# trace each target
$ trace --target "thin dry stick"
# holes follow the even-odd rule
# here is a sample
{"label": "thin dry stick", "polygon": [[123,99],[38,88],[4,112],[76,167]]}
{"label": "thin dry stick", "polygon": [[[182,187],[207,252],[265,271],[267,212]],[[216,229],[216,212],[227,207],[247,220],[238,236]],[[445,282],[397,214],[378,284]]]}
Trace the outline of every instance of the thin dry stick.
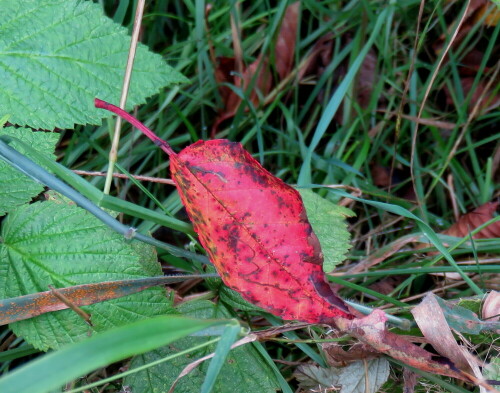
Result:
{"label": "thin dry stick", "polygon": [[[400,300],[402,302],[409,302],[426,296],[427,294],[432,293],[434,294],[445,291],[445,290],[461,286],[465,284],[465,281],[461,280],[461,281],[440,287],[433,290],[424,292],[420,294],[405,298]],[[378,308],[382,309],[386,309],[394,306],[391,304],[387,304],[380,307]]]}
{"label": "thin dry stick", "polygon": [[453,212],[455,221],[458,221],[460,214],[459,215],[459,210],[457,202],[456,197],[454,186],[454,179],[452,174],[450,173],[447,178],[447,182],[450,195],[450,199],[452,203]]}
{"label": "thin dry stick", "polygon": [[[466,9],[463,14],[447,46],[443,52],[437,66],[434,71],[430,79],[417,115],[417,119],[421,118],[427,100],[434,82],[445,58],[455,40],[462,25],[466,18],[472,0],[468,0],[467,3]],[[414,170],[416,150],[416,144],[419,125],[418,120],[415,124],[415,128],[412,136],[412,140],[410,162],[410,170],[412,182],[415,188],[416,181],[415,178]],[[421,204],[422,202],[419,197],[418,193],[416,193],[417,204],[421,209]]]}
{"label": "thin dry stick", "polygon": [[243,72],[243,53],[241,45],[241,34],[240,25],[239,27],[235,18],[235,14],[239,15],[240,11],[239,6],[239,2],[236,2],[232,8],[230,14],[231,34],[233,42],[234,57],[235,59],[236,71],[238,74],[238,76],[241,76]]}
{"label": "thin dry stick", "polygon": [[[133,29],[129,51],[125,73],[123,83],[119,107],[124,110],[127,98],[130,84],[132,70],[136,52],[142,19],[145,4],[145,0],[138,0]],[[121,125],[121,118],[117,116],[114,132],[112,144],[109,155],[109,161],[104,191],[105,194],[109,194],[113,177],[114,167],[117,160],[118,149],[120,137]]]}
{"label": "thin dry stick", "polygon": [[[166,184],[175,186],[175,182],[170,179],[159,178],[146,176],[134,175],[127,175],[119,173],[114,173],[111,175],[115,178],[128,179],[131,177],[137,180],[142,181],[157,183]],[[107,173],[103,172],[93,171],[73,170],[74,173],[79,175],[86,176],[93,176],[100,177],[107,176]]]}
{"label": "thin dry stick", "polygon": [[67,297],[50,284],[49,286],[48,286],[54,296],[67,306],[82,318],[89,326],[93,326],[92,322],[91,321],[91,316],[76,305]]}

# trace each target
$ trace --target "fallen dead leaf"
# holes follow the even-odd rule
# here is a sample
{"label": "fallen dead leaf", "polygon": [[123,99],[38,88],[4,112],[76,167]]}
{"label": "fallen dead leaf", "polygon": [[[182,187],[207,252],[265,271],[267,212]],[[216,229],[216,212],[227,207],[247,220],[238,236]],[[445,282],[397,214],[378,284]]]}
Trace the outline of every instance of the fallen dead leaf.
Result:
{"label": "fallen dead leaf", "polygon": [[403,393],[414,393],[416,384],[418,380],[419,376],[419,375],[407,368],[404,368],[403,373],[404,386],[403,387]]}
{"label": "fallen dead leaf", "polygon": [[472,373],[472,369],[464,355],[462,350],[455,339],[447,322],[440,306],[433,294],[428,294],[419,305],[413,308],[411,312],[414,316],[415,320],[423,334],[436,351],[447,358],[452,359],[454,363],[459,369],[468,373]]}
{"label": "fallen dead leaf", "polygon": [[235,57],[220,57],[216,59],[217,63],[215,69],[215,77],[216,81],[219,85],[219,92],[224,106],[226,106],[231,90],[228,86],[224,85],[224,83],[234,84],[234,73],[236,68]]}
{"label": "fallen dead leaf", "polygon": [[[495,26],[500,18],[500,10],[496,9],[495,8],[492,0],[471,0],[459,32],[452,46],[458,46],[463,39],[474,26],[477,22],[481,20],[485,13],[488,13],[484,20],[484,24],[487,26]],[[437,54],[441,51],[443,44],[448,36],[449,36],[453,33],[452,29],[454,29],[457,24],[455,20],[448,24],[448,33],[440,36],[433,45],[434,50]],[[449,3],[456,0],[448,0]]]}
{"label": "fallen dead leaf", "polygon": [[[376,70],[378,59],[375,50],[370,49],[363,61],[356,77],[354,90],[353,93],[358,104],[362,109],[366,109],[370,102],[374,85],[376,80]],[[343,79],[347,73],[348,69],[348,64],[346,60],[339,68],[339,71],[336,76],[338,80]],[[339,124],[343,124],[344,120],[343,106],[341,104],[334,117]],[[345,43],[347,44],[351,41],[350,39]]]}
{"label": "fallen dead leaf", "polygon": [[[500,321],[500,292],[496,291],[491,291],[487,296],[483,304],[482,309],[482,319],[490,321]],[[500,334],[500,330],[496,331]]]}
{"label": "fallen dead leaf", "polygon": [[328,65],[331,61],[333,50],[333,33],[328,33],[318,39],[298,71],[298,80],[302,81],[306,76],[311,75],[318,77],[322,75]]}
{"label": "fallen dead leaf", "polygon": [[[481,102],[479,106],[479,112],[482,113],[489,110],[496,108],[500,103],[500,95],[488,92]],[[481,80],[475,88],[469,103],[468,109],[470,110],[476,105],[478,101],[486,90],[489,83],[485,80]],[[464,96],[468,96],[473,86],[475,78],[471,76],[467,76],[460,79]],[[446,104],[450,106],[454,106],[454,102],[451,94],[447,87],[444,87],[444,91],[446,95]]]}
{"label": "fallen dead leaf", "polygon": [[493,1],[483,0],[476,0],[476,2],[480,4],[476,13],[474,17],[475,22],[480,21],[486,13],[486,16],[483,22],[486,26],[493,27],[499,23],[500,19],[500,6],[497,1],[496,5]]}
{"label": "fallen dead leaf", "polygon": [[380,356],[381,355],[370,346],[359,342],[351,345],[347,351],[343,349],[341,345],[332,341],[331,343],[325,343],[321,345],[327,362],[330,366],[339,367],[343,367],[355,361],[362,360],[366,360]]}
{"label": "fallen dead leaf", "polygon": [[412,343],[407,337],[398,335],[387,330],[385,325],[387,318],[382,310],[375,309],[371,314],[363,318],[357,318],[352,320],[348,320],[343,318],[337,318],[335,322],[339,329],[357,338],[362,342],[371,346],[378,351],[394,358],[412,367],[428,372],[452,377],[471,382],[475,382],[475,378],[459,370],[452,360],[445,357],[437,356]]}
{"label": "fallen dead leaf", "polygon": [[360,68],[357,76],[355,92],[359,106],[364,109],[367,108],[370,102],[372,95],[373,88],[375,84],[376,80],[376,74],[377,64],[378,60],[376,52],[372,49],[370,49],[365,58]]}
{"label": "fallen dead leaf", "polygon": [[219,90],[223,105],[212,127],[211,136],[214,138],[221,123],[235,115],[242,102],[241,96],[223,83],[232,84],[248,96],[248,101],[256,108],[265,104],[263,99],[269,94],[275,83],[286,78],[292,70],[295,53],[295,44],[297,32],[300,8],[300,2],[294,2],[286,10],[276,42],[274,58],[278,77],[278,81],[273,81],[270,64],[267,55],[260,54],[251,64],[245,67],[242,60],[243,55],[240,40],[241,35],[233,19],[231,21],[233,42],[234,58],[228,57],[219,58],[215,67],[215,78],[219,85]]}
{"label": "fallen dead leaf", "polygon": [[[467,236],[473,230],[493,218],[500,202],[488,202],[478,207],[471,212],[464,215],[453,225],[442,233],[450,236],[461,237]],[[474,239],[495,238],[500,236],[500,221],[497,221],[482,230],[473,236]]]}

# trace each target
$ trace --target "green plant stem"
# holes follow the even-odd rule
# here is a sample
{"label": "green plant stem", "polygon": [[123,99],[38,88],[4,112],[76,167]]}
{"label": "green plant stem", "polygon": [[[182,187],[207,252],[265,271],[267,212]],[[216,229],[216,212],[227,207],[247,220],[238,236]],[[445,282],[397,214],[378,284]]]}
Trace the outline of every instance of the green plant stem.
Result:
{"label": "green plant stem", "polygon": [[113,230],[123,235],[128,239],[136,239],[160,248],[165,250],[173,255],[190,259],[203,263],[209,263],[207,257],[190,252],[178,247],[173,246],[137,232],[133,228],[121,223],[106,212],[94,204],[88,199],[66,184],[26,157],[4,142],[5,139],[12,140],[12,138],[3,135],[0,139],[0,158],[4,159],[7,163],[16,168],[29,177],[49,187],[67,197],[96,217]]}

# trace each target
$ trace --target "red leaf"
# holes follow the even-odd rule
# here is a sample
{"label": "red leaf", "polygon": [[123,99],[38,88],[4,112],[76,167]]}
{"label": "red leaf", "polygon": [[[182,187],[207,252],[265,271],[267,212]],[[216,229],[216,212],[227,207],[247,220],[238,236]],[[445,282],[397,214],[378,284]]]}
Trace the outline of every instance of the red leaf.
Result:
{"label": "red leaf", "polygon": [[325,280],[322,268],[322,255],[319,242],[308,221],[303,203],[297,191],[264,169],[240,144],[222,140],[200,141],[175,154],[168,145],[130,115],[115,106],[96,99],[96,107],[107,109],[123,117],[146,134],[171,157],[171,171],[181,198],[202,244],[225,284],[238,292],[247,300],[285,319],[294,319],[311,323],[331,323],[337,317],[353,318],[343,301],[336,296]]}
{"label": "red leaf", "polygon": [[[496,211],[499,205],[499,202],[488,202],[478,207],[474,210],[460,217],[458,221],[442,233],[450,236],[461,237],[467,236],[469,232],[480,226],[493,218]],[[472,237],[475,239],[492,238],[500,237],[500,222],[496,222],[483,229]]]}

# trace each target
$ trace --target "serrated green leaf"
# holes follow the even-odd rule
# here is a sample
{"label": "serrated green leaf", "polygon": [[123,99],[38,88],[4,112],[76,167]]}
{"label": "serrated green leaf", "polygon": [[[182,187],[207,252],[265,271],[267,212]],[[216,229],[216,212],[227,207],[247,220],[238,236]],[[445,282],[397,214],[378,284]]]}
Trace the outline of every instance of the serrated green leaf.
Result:
{"label": "serrated green leaf", "polygon": [[[34,197],[43,191],[43,186],[33,180],[2,160],[0,160],[0,216],[2,216],[14,208],[28,202]],[[20,128],[8,127],[0,130],[0,135],[8,135],[13,136],[32,146],[41,153],[55,158],[53,154],[57,142],[59,138],[59,134],[55,133],[39,132],[34,132],[25,128]],[[17,150],[34,160],[37,160],[31,155],[18,143],[14,142],[11,143]]]}
{"label": "serrated green leaf", "polygon": [[[0,91],[0,106],[4,113],[11,114],[10,123],[46,129],[61,128],[73,128],[75,124],[99,124],[104,113],[94,108],[93,98],[98,97],[117,104],[119,99],[130,42],[126,29],[104,16],[100,6],[90,1],[62,0],[3,0],[0,24]],[[186,78],[165,63],[161,56],[149,52],[146,46],[140,44],[137,49],[128,98],[129,107],[142,103],[161,88],[174,83],[185,82]]]}
{"label": "serrated green leaf", "polygon": [[5,125],[8,121],[10,117],[10,115],[2,115],[4,116],[0,117],[0,128],[4,128]]}
{"label": "serrated green leaf", "polygon": [[351,247],[350,240],[350,234],[347,229],[345,218],[354,216],[354,213],[349,209],[335,204],[321,197],[309,189],[298,189],[304,203],[309,221],[320,242],[324,258],[323,268],[324,272],[330,272],[334,270],[335,266],[344,261],[345,255]]}
{"label": "serrated green leaf", "polygon": [[383,357],[367,361],[366,369],[363,361],[357,361],[352,363],[345,367],[339,368],[332,367],[328,368],[323,368],[313,365],[309,365],[299,366],[297,370],[294,374],[300,382],[300,386],[304,389],[320,389],[336,391],[340,393],[375,393],[387,381],[389,374],[389,363]]}
{"label": "serrated green leaf", "polygon": [[[230,352],[215,384],[213,392],[217,393],[250,392],[268,393],[276,391],[279,386],[272,370],[265,364],[257,351],[250,344],[235,349]],[[216,345],[211,345],[202,351],[198,351],[193,353],[175,358],[168,362],[144,370],[125,378],[124,385],[130,385],[135,393],[162,393],[167,391],[184,367],[193,361],[214,351]],[[207,341],[210,338],[200,337],[189,337],[178,341],[171,345],[136,357],[132,360],[131,369],[176,353]],[[227,310],[208,301],[198,301],[185,304],[177,309],[185,315],[197,318],[226,318],[230,316]],[[204,362],[179,381],[175,388],[175,393],[191,393],[199,390],[203,383],[208,366],[208,362]]]}
{"label": "serrated green leaf", "polygon": [[[87,283],[148,277],[152,271],[149,267],[145,269],[140,256],[122,236],[112,231],[91,214],[78,207],[47,201],[23,206],[8,215],[3,224],[0,247],[0,297],[8,298],[47,290],[49,285],[58,288]],[[98,332],[148,317],[173,312],[162,288],[151,288],[140,293],[81,308],[91,315],[94,331]],[[63,344],[75,342],[87,337],[90,328],[73,310],[65,310],[46,314],[10,325],[14,332],[39,349],[59,348]]]}

